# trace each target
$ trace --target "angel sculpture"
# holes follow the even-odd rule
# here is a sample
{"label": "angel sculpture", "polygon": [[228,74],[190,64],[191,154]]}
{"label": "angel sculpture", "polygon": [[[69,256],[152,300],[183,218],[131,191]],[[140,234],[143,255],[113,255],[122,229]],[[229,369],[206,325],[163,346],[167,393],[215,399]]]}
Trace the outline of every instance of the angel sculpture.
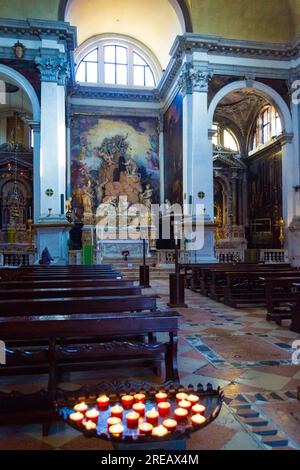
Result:
{"label": "angel sculpture", "polygon": [[137,176],[138,174],[138,167],[136,163],[131,156],[125,164],[127,175],[128,176]]}
{"label": "angel sculpture", "polygon": [[151,188],[150,184],[147,184],[144,192],[142,193],[140,198],[142,203],[146,206],[149,211],[151,208],[151,201],[153,193],[153,189]]}

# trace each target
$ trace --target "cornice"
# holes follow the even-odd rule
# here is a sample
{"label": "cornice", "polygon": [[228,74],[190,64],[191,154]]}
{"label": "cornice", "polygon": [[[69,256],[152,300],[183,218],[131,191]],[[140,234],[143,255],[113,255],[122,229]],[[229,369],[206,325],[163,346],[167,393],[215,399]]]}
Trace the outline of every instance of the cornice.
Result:
{"label": "cornice", "polygon": [[157,90],[143,90],[129,89],[113,88],[97,86],[83,86],[76,84],[70,94],[70,98],[83,98],[88,99],[109,100],[130,101],[143,102],[160,103],[160,95]]}
{"label": "cornice", "polygon": [[21,20],[17,20],[5,18],[0,18],[0,35],[5,36],[23,39],[40,40],[44,38],[48,39],[52,37],[60,41],[64,41],[70,51],[75,49],[77,45],[77,32],[76,27],[71,26],[70,23],[61,21],[39,20],[33,19]]}
{"label": "cornice", "polygon": [[217,36],[213,36],[187,33],[182,36],[177,36],[170,53],[174,57],[181,57],[183,53],[199,51],[206,52],[209,54],[226,55],[230,56],[249,57],[261,59],[281,60],[289,60],[294,59],[300,56],[300,37],[298,37],[292,42],[286,44],[278,43],[267,43],[263,42],[239,40],[225,39]]}

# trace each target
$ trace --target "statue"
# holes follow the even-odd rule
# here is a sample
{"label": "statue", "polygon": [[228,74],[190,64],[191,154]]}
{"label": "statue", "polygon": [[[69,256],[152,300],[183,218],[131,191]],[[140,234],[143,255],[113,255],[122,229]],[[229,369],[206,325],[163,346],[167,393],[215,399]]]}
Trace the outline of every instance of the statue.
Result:
{"label": "statue", "polygon": [[142,203],[146,206],[148,210],[151,210],[151,201],[153,193],[153,191],[149,183],[148,185],[147,183],[145,191],[141,194],[140,199]]}
{"label": "statue", "polygon": [[93,219],[93,209],[92,207],[93,195],[91,191],[91,183],[90,180],[87,187],[82,188],[82,196],[81,194],[82,199],[83,211],[83,215],[84,223],[88,224],[92,223]]}
{"label": "statue", "polygon": [[103,200],[105,193],[105,186],[108,182],[108,180],[107,178],[104,182],[100,183],[97,187],[97,196],[98,204],[100,204]]}
{"label": "statue", "polygon": [[165,200],[164,209],[164,213],[166,214],[170,214],[171,210],[171,204],[169,200],[167,199]]}
{"label": "statue", "polygon": [[132,158],[133,157],[129,157],[129,158],[125,164],[127,176],[137,176],[138,174],[138,167],[136,163]]}

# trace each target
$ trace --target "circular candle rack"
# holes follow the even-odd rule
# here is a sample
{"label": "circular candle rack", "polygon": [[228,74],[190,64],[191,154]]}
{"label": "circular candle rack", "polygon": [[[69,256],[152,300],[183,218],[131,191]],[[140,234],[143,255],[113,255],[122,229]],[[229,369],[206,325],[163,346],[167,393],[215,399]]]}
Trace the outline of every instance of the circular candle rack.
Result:
{"label": "circular candle rack", "polygon": [[[57,411],[62,419],[75,429],[81,432],[88,438],[94,437],[106,440],[110,440],[125,443],[137,443],[172,440],[186,438],[192,433],[205,427],[215,420],[219,414],[221,409],[223,398],[223,394],[220,389],[214,390],[211,384],[207,384],[206,390],[200,383],[196,388],[191,385],[186,387],[170,382],[156,388],[151,385],[146,383],[130,382],[121,383],[117,382],[111,383],[101,383],[92,388],[94,389],[84,387],[75,392],[66,392],[59,389],[57,404]],[[154,408],[158,409],[155,395],[159,392],[164,392],[168,394],[167,401],[171,404],[170,413],[166,416],[159,416],[158,421],[158,425],[162,424],[165,419],[175,419],[174,412],[178,407],[178,403],[176,399],[176,394],[181,392],[199,396],[199,403],[205,406],[204,418],[206,418],[205,422],[199,425],[193,425],[191,418],[194,414],[190,412],[185,420],[177,422],[177,426],[175,430],[169,432],[163,436],[142,435],[137,427],[132,429],[126,426],[126,415],[132,412],[132,405],[126,406],[122,405],[122,396],[127,395],[133,395],[141,393],[145,394],[145,415],[139,419],[146,423],[146,413]],[[88,409],[96,408],[99,412],[99,416],[96,424],[96,428],[92,430],[87,430],[83,423],[76,423],[70,420],[70,416],[74,411],[74,406],[83,401],[88,405]],[[124,430],[122,436],[115,436],[110,434],[108,430],[107,419],[111,417],[111,408],[118,404],[124,408],[122,423]],[[98,409],[97,404],[97,397],[104,394],[109,397],[109,404],[107,409],[103,410]]]}

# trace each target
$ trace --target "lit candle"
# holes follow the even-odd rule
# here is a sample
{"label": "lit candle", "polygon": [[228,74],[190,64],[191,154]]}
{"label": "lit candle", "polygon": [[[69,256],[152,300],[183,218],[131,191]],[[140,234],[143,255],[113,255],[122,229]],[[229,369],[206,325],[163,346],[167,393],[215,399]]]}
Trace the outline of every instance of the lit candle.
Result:
{"label": "lit candle", "polygon": [[186,419],[188,415],[188,411],[185,409],[181,408],[177,408],[176,410],[175,408],[174,414],[177,421],[181,421]]}
{"label": "lit candle", "polygon": [[96,423],[90,420],[88,421],[83,423],[85,428],[87,431],[91,431],[96,429]]}
{"label": "lit candle", "polygon": [[139,413],[140,416],[144,416],[145,410],[145,404],[141,403],[143,402],[139,402],[134,404],[133,404],[132,408],[135,412]]}
{"label": "lit candle", "polygon": [[186,400],[181,400],[183,401],[178,402],[178,405],[179,407],[184,409],[188,411],[190,410],[192,406],[190,402]]}
{"label": "lit candle", "polygon": [[159,415],[162,416],[166,416],[170,413],[171,407],[170,403],[166,402],[160,402],[159,404],[158,402],[158,407]]}
{"label": "lit candle", "polygon": [[74,412],[76,413],[73,413],[69,415],[69,419],[76,424],[82,424],[83,418],[84,420],[84,416],[83,414],[79,412]]}
{"label": "lit candle", "polygon": [[111,408],[111,415],[112,417],[116,417],[122,419],[123,415],[123,407],[119,406],[120,405],[115,405],[115,406]]}
{"label": "lit candle", "polygon": [[77,404],[74,406],[74,410],[75,412],[79,412],[83,414],[85,414],[88,408],[87,404],[84,402],[80,402],[82,403]]}
{"label": "lit candle", "polygon": [[125,395],[121,397],[122,403],[122,404],[124,407],[128,407],[132,405],[134,400],[133,396],[129,395]]}
{"label": "lit candle", "polygon": [[143,422],[139,424],[139,430],[140,434],[145,435],[150,435],[152,432],[153,428],[152,424],[145,422]]}
{"label": "lit candle", "polygon": [[119,424],[116,424],[109,427],[109,432],[112,436],[117,437],[122,437],[124,430],[124,429],[123,425]]}
{"label": "lit candle", "polygon": [[140,402],[145,403],[146,396],[144,395],[146,394],[140,393],[134,395],[134,399],[135,403],[136,403]]}
{"label": "lit candle", "polygon": [[203,415],[206,409],[207,408],[203,405],[196,403],[198,404],[195,404],[192,408],[192,410],[193,414],[199,414]]}
{"label": "lit candle", "polygon": [[122,424],[120,423],[122,422],[120,418],[115,417],[111,417],[107,419],[107,424],[108,428],[111,426],[118,424]]}
{"label": "lit candle", "polygon": [[110,398],[105,395],[101,395],[103,396],[99,396],[97,399],[98,408],[103,411],[104,409],[105,411],[108,407]]}
{"label": "lit candle", "polygon": [[193,415],[191,419],[193,427],[194,426],[195,426],[203,424],[206,422],[206,418],[200,414],[197,414]]}
{"label": "lit candle", "polygon": [[128,428],[135,428],[138,426],[138,422],[140,417],[139,413],[132,411],[126,415],[126,421]]}
{"label": "lit candle", "polygon": [[158,414],[157,410],[153,407],[150,411],[146,412],[146,418],[147,422],[148,422],[154,426],[157,426],[158,422],[159,412]]}
{"label": "lit candle", "polygon": [[166,393],[162,392],[158,392],[155,396],[156,400],[157,403],[164,402],[168,401],[167,400],[168,395]]}
{"label": "lit candle", "polygon": [[88,410],[86,413],[86,419],[91,421],[97,424],[98,423],[99,411],[98,411],[94,408],[95,409]]}
{"label": "lit candle", "polygon": [[177,425],[177,421],[173,419],[167,419],[163,421],[163,426],[167,429],[169,430],[167,431],[174,431],[176,429]]}
{"label": "lit candle", "polygon": [[159,425],[159,426],[153,428],[152,432],[152,436],[161,437],[163,437],[168,434],[168,430],[162,425]]}
{"label": "lit candle", "polygon": [[186,393],[181,392],[176,394],[176,399],[178,402],[184,400],[186,400],[188,396]]}
{"label": "lit candle", "polygon": [[189,396],[185,399],[188,401],[193,405],[195,405],[198,401],[199,403],[199,397],[196,395],[190,394],[192,395],[187,395]]}

